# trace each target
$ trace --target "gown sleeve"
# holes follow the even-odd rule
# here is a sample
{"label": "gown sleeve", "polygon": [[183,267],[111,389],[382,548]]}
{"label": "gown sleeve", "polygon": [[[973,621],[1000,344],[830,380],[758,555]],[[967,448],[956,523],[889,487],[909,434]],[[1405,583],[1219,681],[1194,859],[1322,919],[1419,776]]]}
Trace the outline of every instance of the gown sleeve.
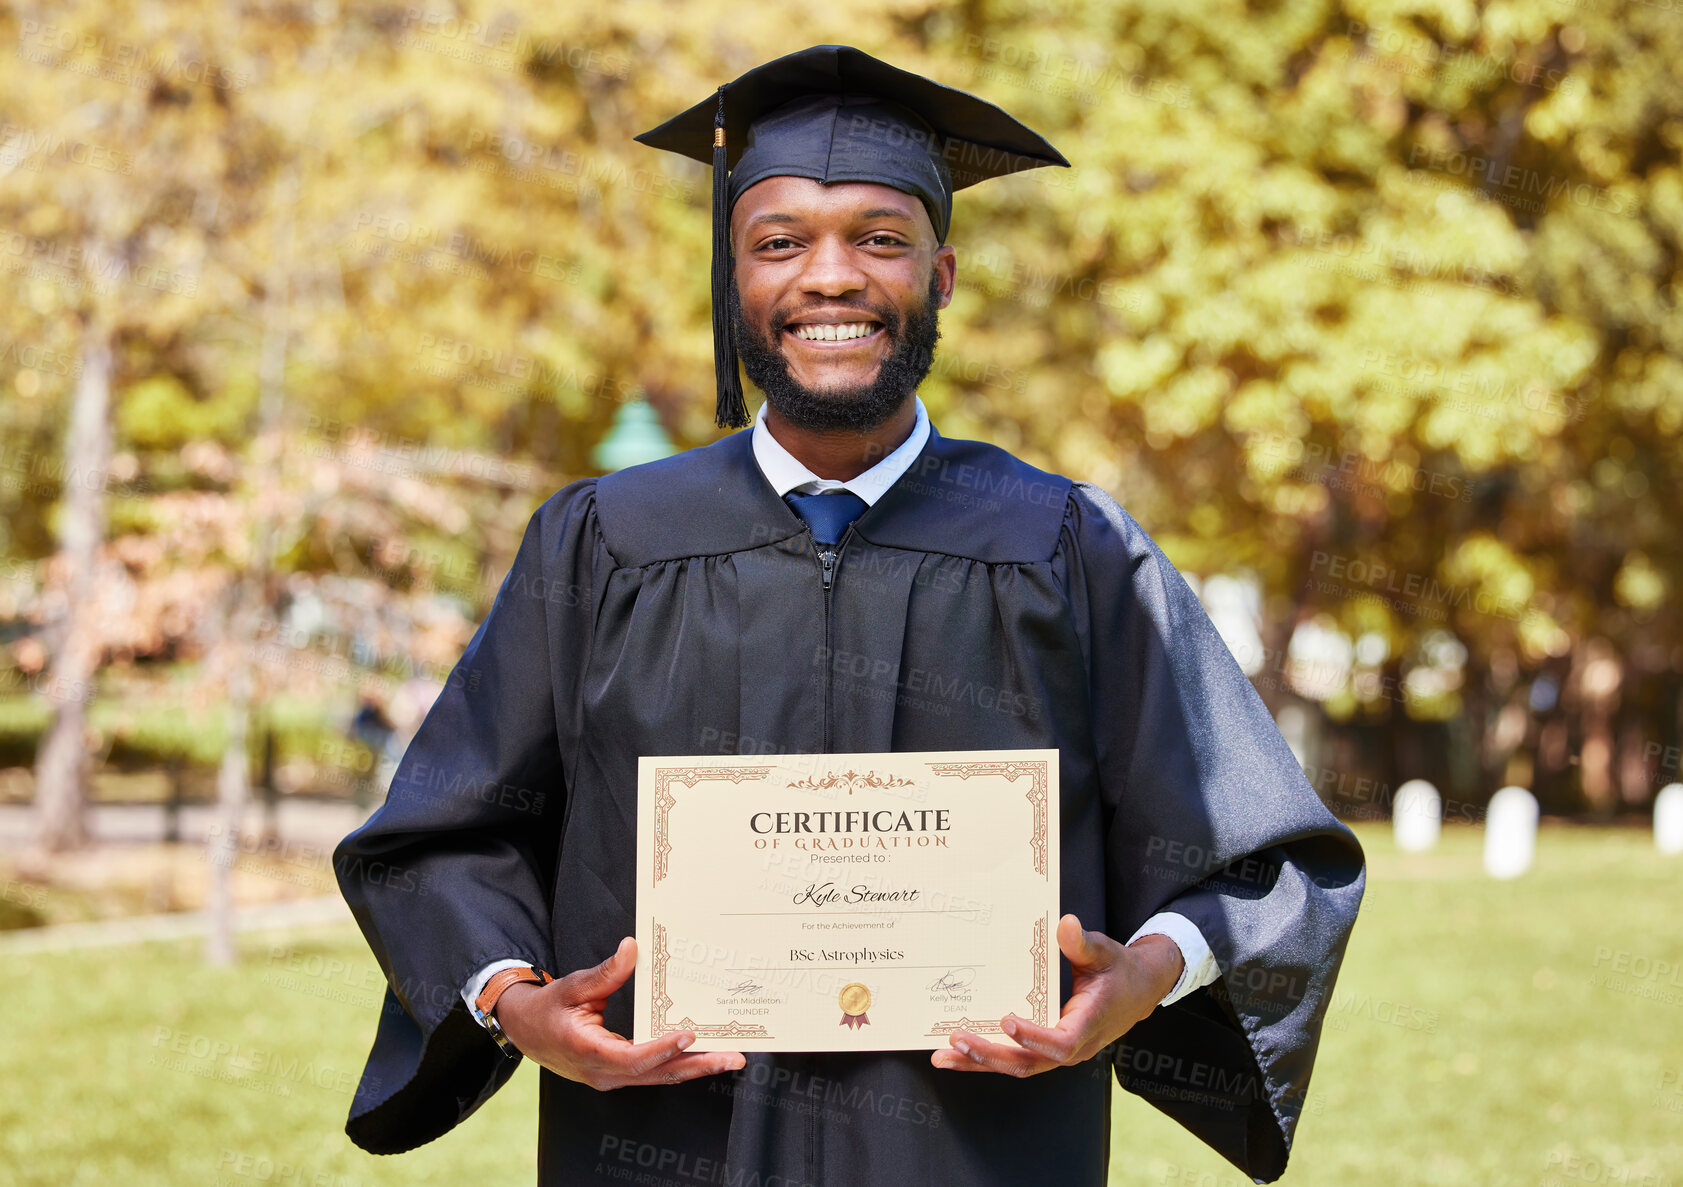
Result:
{"label": "gown sleeve", "polygon": [[1364,889],[1364,857],[1352,833],[1322,805],[1262,702],[1186,582],[1140,526],[1102,490],[1079,482],[1071,492],[1060,553],[1077,630],[1083,636],[1090,675],[1096,757],[1104,809],[1106,930],[1120,940],[1158,910],[1171,910],[1193,921],[1210,945],[1222,975],[1216,982],[1154,1012],[1120,1039],[1111,1057],[1121,1085],[1147,1099],[1259,1183],[1283,1174],[1335,980]]}
{"label": "gown sleeve", "polygon": [[599,537],[595,530],[592,480],[559,491],[534,513],[498,594],[399,763],[383,806],[336,847],[333,864],[339,885],[388,982],[374,1041],[345,1129],[355,1144],[373,1153],[398,1153],[432,1140],[458,1124],[507,1081],[516,1066],[467,1012],[460,991],[477,970],[497,958],[517,957],[545,969],[551,952],[550,889],[567,794],[558,731],[555,648],[581,645],[567,608],[588,604]]}

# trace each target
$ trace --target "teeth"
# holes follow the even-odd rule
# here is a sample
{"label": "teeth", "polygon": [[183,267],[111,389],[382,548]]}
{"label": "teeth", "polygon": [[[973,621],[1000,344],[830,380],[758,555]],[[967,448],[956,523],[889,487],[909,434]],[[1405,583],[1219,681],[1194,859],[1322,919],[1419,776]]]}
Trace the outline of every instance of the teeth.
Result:
{"label": "teeth", "polygon": [[838,341],[858,338],[868,335],[875,327],[873,323],[826,323],[800,325],[793,328],[795,335],[806,340]]}

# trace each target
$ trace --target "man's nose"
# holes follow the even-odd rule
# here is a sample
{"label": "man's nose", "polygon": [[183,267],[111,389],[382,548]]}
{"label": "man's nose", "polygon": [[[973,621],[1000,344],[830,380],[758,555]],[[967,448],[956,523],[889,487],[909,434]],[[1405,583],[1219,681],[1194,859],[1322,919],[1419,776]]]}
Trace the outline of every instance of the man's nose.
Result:
{"label": "man's nose", "polygon": [[836,297],[866,289],[869,277],[858,265],[850,245],[833,238],[824,238],[815,244],[809,253],[800,278],[802,290],[830,297]]}

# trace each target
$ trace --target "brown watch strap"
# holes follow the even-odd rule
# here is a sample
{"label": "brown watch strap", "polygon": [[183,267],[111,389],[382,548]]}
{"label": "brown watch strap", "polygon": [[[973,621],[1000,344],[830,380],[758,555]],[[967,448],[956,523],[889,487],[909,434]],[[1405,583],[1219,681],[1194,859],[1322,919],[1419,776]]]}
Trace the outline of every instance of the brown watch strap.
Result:
{"label": "brown watch strap", "polygon": [[475,1007],[482,1016],[491,1016],[502,994],[513,985],[523,983],[547,984],[555,979],[547,973],[529,966],[519,966],[503,969],[492,975],[475,1001]]}

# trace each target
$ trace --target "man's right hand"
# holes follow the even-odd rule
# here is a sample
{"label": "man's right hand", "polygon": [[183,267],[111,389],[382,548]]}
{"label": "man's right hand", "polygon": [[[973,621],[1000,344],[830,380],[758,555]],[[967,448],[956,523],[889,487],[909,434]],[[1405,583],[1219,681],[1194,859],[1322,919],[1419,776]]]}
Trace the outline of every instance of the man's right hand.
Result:
{"label": "man's right hand", "polygon": [[518,1051],[556,1074],[603,1091],[631,1085],[664,1085],[743,1068],[746,1060],[740,1052],[683,1053],[695,1040],[693,1031],[678,1031],[638,1045],[604,1028],[602,1011],[608,997],[628,980],[636,965],[636,942],[627,936],[613,955],[598,966],[580,970],[541,986],[531,982],[517,984],[504,991],[496,1004],[496,1020]]}

